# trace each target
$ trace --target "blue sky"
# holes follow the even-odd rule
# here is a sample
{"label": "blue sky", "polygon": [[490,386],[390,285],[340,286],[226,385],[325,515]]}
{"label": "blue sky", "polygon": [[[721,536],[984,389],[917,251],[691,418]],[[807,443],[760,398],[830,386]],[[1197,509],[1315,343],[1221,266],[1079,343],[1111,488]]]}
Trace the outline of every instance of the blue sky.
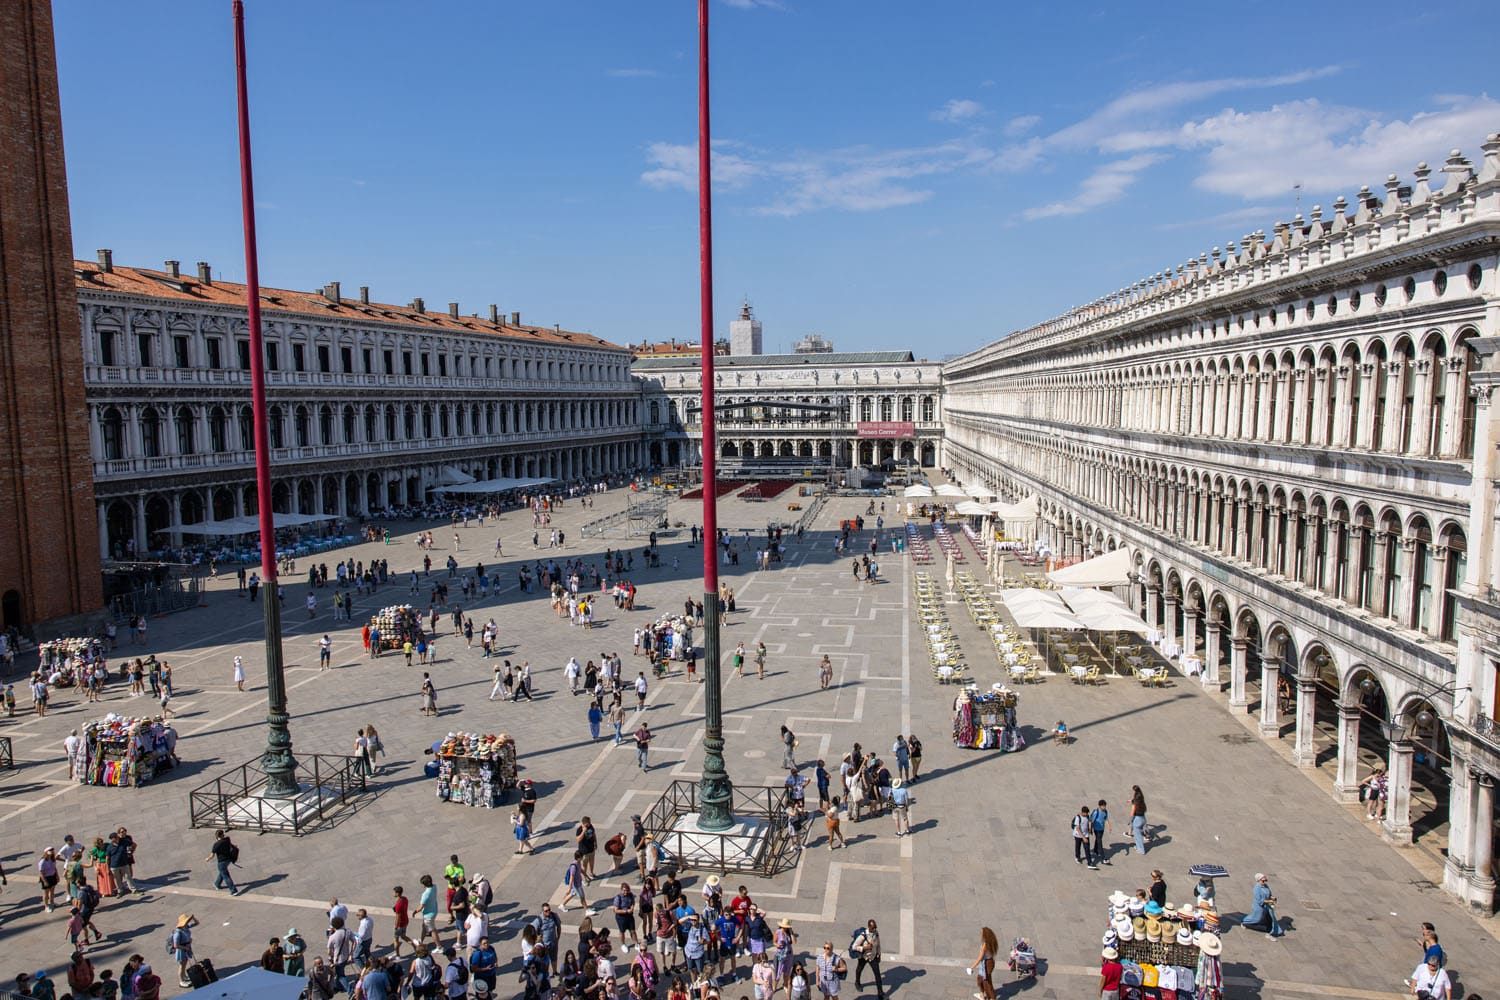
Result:
{"label": "blue sky", "polygon": [[[713,0],[716,314],[721,335],[746,293],[765,325],[767,351],[817,331],[843,349],[911,348],[927,358],[961,353],[1292,215],[1299,193],[1303,212],[1426,160],[1436,169],[1453,146],[1476,158],[1485,134],[1500,130],[1500,92],[1492,67],[1500,25],[1488,3],[1091,5],[861,0]],[[697,336],[696,25],[693,0],[521,3],[249,0],[247,16],[262,282],[289,288],[370,285],[374,298],[483,312],[491,301],[531,322],[589,331],[617,342]],[[56,0],[56,24],[75,249],[81,257],[107,245],[122,264],[208,260],[225,278],[243,278],[229,0],[145,5]]]}

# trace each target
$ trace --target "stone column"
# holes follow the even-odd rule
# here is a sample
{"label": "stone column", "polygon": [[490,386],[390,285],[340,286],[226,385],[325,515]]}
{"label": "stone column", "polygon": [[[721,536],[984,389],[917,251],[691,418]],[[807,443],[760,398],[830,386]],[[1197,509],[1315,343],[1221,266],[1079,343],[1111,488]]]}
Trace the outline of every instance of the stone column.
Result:
{"label": "stone column", "polygon": [[1177,615],[1180,604],[1180,598],[1175,595],[1167,595],[1165,599],[1166,611],[1163,629],[1165,644],[1176,643],[1178,638],[1177,625]]}
{"label": "stone column", "polygon": [[1388,757],[1388,797],[1386,817],[1383,824],[1383,836],[1389,842],[1400,845],[1410,844],[1412,840],[1410,821],[1411,791],[1414,747],[1412,742],[1403,739],[1390,741]]}
{"label": "stone column", "polygon": [[1261,665],[1261,704],[1259,730],[1262,736],[1275,739],[1279,734],[1280,724],[1280,714],[1278,692],[1277,688],[1281,664],[1279,655],[1275,656],[1267,655],[1269,651],[1263,649]]}
{"label": "stone column", "polygon": [[1299,768],[1311,768],[1315,766],[1316,760],[1315,725],[1316,684],[1312,678],[1299,678],[1297,683],[1296,728],[1294,748],[1294,761]]}
{"label": "stone column", "polygon": [[1198,638],[1197,634],[1198,628],[1198,620],[1197,613],[1199,609],[1196,602],[1186,605],[1183,619],[1184,629],[1183,650],[1185,655],[1191,655],[1197,652]]}
{"label": "stone column", "polygon": [[1208,622],[1205,629],[1204,671],[1200,679],[1204,687],[1218,691],[1221,683],[1220,672],[1220,662],[1222,627],[1216,622]]}
{"label": "stone column", "polygon": [[1344,802],[1358,801],[1358,753],[1361,718],[1361,711],[1357,705],[1340,705],[1338,712],[1337,760],[1334,793],[1337,799]]}
{"label": "stone column", "polygon": [[[1415,618],[1414,612],[1415,600],[1414,583],[1413,579],[1417,539],[1411,536],[1401,537],[1397,557],[1400,561],[1400,586],[1394,597],[1398,606],[1387,614],[1401,625],[1407,627],[1411,626]],[[1433,589],[1438,592],[1442,583],[1440,578]]]}
{"label": "stone column", "polygon": [[140,557],[147,549],[147,534],[145,508],[146,504],[146,495],[142,493],[137,496],[134,506],[135,512],[135,527],[134,538],[136,559]]}
{"label": "stone column", "polygon": [[1302,584],[1311,589],[1316,589],[1320,567],[1319,562],[1318,543],[1322,536],[1322,520],[1317,514],[1306,514],[1305,519],[1305,528],[1303,534],[1304,550],[1302,556]]}
{"label": "stone column", "polygon": [[1482,912],[1488,914],[1493,905],[1497,882],[1492,874],[1495,777],[1483,771],[1474,771],[1470,776],[1474,786],[1475,814],[1469,860],[1473,870],[1470,903]]}
{"label": "stone column", "polygon": [[1347,563],[1343,599],[1349,604],[1359,606],[1360,581],[1364,571],[1363,558],[1363,538],[1370,530],[1362,525],[1351,525],[1347,532]]}
{"label": "stone column", "polygon": [[1442,429],[1440,455],[1447,457],[1457,454],[1460,434],[1460,419],[1466,400],[1462,383],[1465,360],[1462,356],[1448,358],[1444,371],[1436,377],[1446,378],[1446,391],[1444,399],[1444,408],[1441,415]]}
{"label": "stone column", "polygon": [[1383,415],[1381,440],[1373,443],[1372,447],[1384,451],[1397,452],[1401,437],[1400,418],[1404,401],[1403,397],[1402,378],[1406,363],[1402,361],[1392,361],[1385,364],[1386,386],[1385,411]]}
{"label": "stone column", "polygon": [[109,500],[96,502],[96,509],[97,527],[99,542],[99,550],[104,560],[109,560],[113,558],[113,553],[110,548],[108,534],[108,510]]}
{"label": "stone column", "polygon": [[1412,365],[1413,399],[1412,427],[1406,453],[1410,455],[1423,455],[1427,454],[1430,421],[1429,388],[1430,379],[1434,376],[1432,372],[1432,362],[1426,358],[1415,361]]}
{"label": "stone column", "polygon": [[1232,707],[1243,708],[1249,704],[1246,695],[1247,652],[1248,639],[1235,637],[1231,641],[1230,688],[1229,703]]}
{"label": "stone column", "polygon": [[1375,613],[1395,618],[1394,611],[1387,599],[1387,550],[1392,538],[1385,531],[1379,531],[1375,534],[1372,548],[1373,554],[1373,568],[1371,588],[1371,606]]}
{"label": "stone column", "polygon": [[1151,628],[1156,628],[1160,620],[1159,614],[1161,593],[1160,587],[1148,585],[1147,592],[1146,622]]}
{"label": "stone column", "polygon": [[1362,363],[1350,377],[1362,380],[1362,386],[1356,427],[1351,429],[1350,442],[1353,447],[1375,449],[1379,447],[1380,442],[1374,439],[1375,423],[1375,411],[1378,395],[1376,384],[1379,366],[1374,363]]}

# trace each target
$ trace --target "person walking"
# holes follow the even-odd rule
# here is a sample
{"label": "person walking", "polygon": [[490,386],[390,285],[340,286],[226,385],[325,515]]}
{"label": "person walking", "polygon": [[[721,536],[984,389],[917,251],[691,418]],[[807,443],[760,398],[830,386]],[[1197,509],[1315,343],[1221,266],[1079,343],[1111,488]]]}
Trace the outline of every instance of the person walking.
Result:
{"label": "person walking", "polygon": [[589,882],[596,878],[595,863],[598,845],[597,832],[589,816],[584,815],[575,830],[575,840],[584,879]]}
{"label": "person walking", "polygon": [[638,672],[638,676],[634,683],[634,687],[638,701],[637,708],[637,712],[644,712],[646,708],[646,703],[648,688],[648,682],[643,672]]}
{"label": "person walking", "polygon": [[609,710],[609,719],[614,731],[614,743],[617,747],[623,742],[622,733],[625,716],[621,695],[616,694]]}
{"label": "person walking", "polygon": [[913,800],[902,778],[893,779],[891,789],[891,797],[892,813],[895,823],[897,836],[910,835],[911,831],[909,816]]}
{"label": "person walking", "polygon": [[994,968],[999,949],[998,937],[990,927],[986,926],[981,928],[981,949],[971,968],[965,970],[976,977],[976,983],[979,991],[972,995],[978,1000],[995,1000],[993,977]]}
{"label": "person walking", "polygon": [[833,668],[830,657],[825,653],[819,664],[819,681],[820,689],[826,690],[830,685],[833,673]]}
{"label": "person walking", "polygon": [[1285,932],[1280,926],[1275,910],[1276,898],[1268,882],[1268,877],[1263,873],[1256,873],[1254,878],[1253,901],[1252,909],[1241,921],[1243,927],[1265,930],[1269,938],[1274,940],[1282,937]]}
{"label": "person walking", "polygon": [[1129,818],[1131,834],[1133,838],[1133,849],[1142,855],[1146,853],[1144,838],[1146,823],[1147,808],[1145,798],[1139,785],[1133,785],[1131,794]]}
{"label": "person walking", "polygon": [[782,764],[783,769],[790,770],[796,768],[795,751],[798,744],[797,739],[787,725],[783,724],[780,728],[780,738],[784,745],[784,752]]}
{"label": "person walking", "polygon": [[231,840],[227,830],[218,830],[209,855],[203,860],[215,862],[217,871],[214,888],[227,888],[231,896],[239,894],[239,889],[235,884],[229,871],[230,866],[238,863],[239,849]]}
{"label": "person walking", "polygon": [[825,941],[816,963],[816,976],[818,987],[825,1000],[834,1000],[838,997],[842,976],[847,974],[847,965],[842,957],[834,953],[832,941]]}
{"label": "person walking", "polygon": [[199,923],[193,914],[184,913],[179,915],[175,927],[170,936],[173,958],[177,962],[179,971],[179,986],[191,989],[193,985],[188,977],[188,968],[194,960],[191,929]]}
{"label": "person walking", "polygon": [[767,656],[767,649],[766,644],[762,641],[758,641],[755,653],[755,662],[759,679],[765,679],[765,668]]}
{"label": "person walking", "polygon": [[1073,817],[1071,824],[1071,831],[1074,845],[1075,861],[1079,864],[1085,864],[1090,870],[1097,870],[1098,866],[1094,860],[1091,848],[1091,837],[1092,831],[1089,808],[1085,805],[1080,807],[1079,813]]}
{"label": "person walking", "polygon": [[649,747],[653,736],[647,723],[643,722],[634,735],[636,747],[638,765],[642,771],[649,771],[648,758]]}
{"label": "person walking", "polygon": [[[1438,962],[1435,956],[1430,956],[1417,966],[1408,982],[1411,995],[1422,1000],[1452,1000],[1452,985],[1446,971]],[[1481,1000],[1476,995],[1468,994],[1472,1000]]]}
{"label": "person walking", "polygon": [[246,678],[243,663],[243,659],[239,654],[233,657],[233,680],[238,691],[243,692]]}
{"label": "person walking", "polygon": [[421,700],[421,710],[423,716],[438,716],[436,688],[428,673],[424,672],[420,690]]}
{"label": "person walking", "polygon": [[903,735],[898,733],[892,747],[892,752],[897,764],[898,776],[905,781],[910,781],[910,749]]}
{"label": "person walking", "polygon": [[318,641],[319,651],[320,672],[329,669],[331,665],[331,649],[332,643],[331,638],[327,633]]}
{"label": "person walking", "polygon": [[735,677],[742,678],[745,655],[744,642],[738,643],[732,656],[732,663]]}
{"label": "person walking", "polygon": [[856,989],[863,990],[862,979],[865,970],[868,966],[872,970],[878,1000],[884,1000],[884,989],[881,968],[881,946],[877,925],[875,919],[869,919],[864,930],[857,935],[851,945],[851,952],[857,959],[855,974]]}
{"label": "person walking", "polygon": [[443,948],[437,928],[437,921],[439,910],[437,889],[431,874],[422,874],[419,879],[419,883],[422,887],[418,902],[418,911],[420,920],[419,947],[423,947],[429,938],[432,942],[434,951],[440,952]]}
{"label": "person walking", "polygon": [[565,896],[561,904],[561,909],[567,912],[569,902],[576,897],[584,911],[586,916],[591,916],[593,911],[589,907],[585,894],[584,877],[582,862],[582,852],[575,850],[572,861],[567,866],[564,873],[562,883],[566,890]]}
{"label": "person walking", "polygon": [[1109,815],[1106,800],[1100,798],[1095,809],[1090,812],[1090,823],[1093,839],[1093,852],[1096,862],[1108,865],[1113,865],[1105,853],[1103,845],[1104,833],[1110,829]]}
{"label": "person walking", "polygon": [[922,757],[922,744],[915,734],[908,734],[906,740],[910,759],[911,769],[910,781],[914,783],[919,779],[919,775]]}
{"label": "person walking", "polygon": [[395,956],[400,957],[402,944],[405,943],[412,946],[414,953],[418,943],[409,937],[408,930],[410,923],[410,901],[404,894],[403,887],[399,885],[392,888],[393,903],[392,910],[394,919],[393,950]]}
{"label": "person walking", "polygon": [[835,841],[838,846],[847,846],[841,831],[841,826],[839,813],[840,801],[836,796],[829,803],[824,811],[830,852],[835,849]]}
{"label": "person walking", "polygon": [[591,740],[596,741],[600,738],[601,733],[600,729],[604,714],[597,699],[591,699],[586,714]]}

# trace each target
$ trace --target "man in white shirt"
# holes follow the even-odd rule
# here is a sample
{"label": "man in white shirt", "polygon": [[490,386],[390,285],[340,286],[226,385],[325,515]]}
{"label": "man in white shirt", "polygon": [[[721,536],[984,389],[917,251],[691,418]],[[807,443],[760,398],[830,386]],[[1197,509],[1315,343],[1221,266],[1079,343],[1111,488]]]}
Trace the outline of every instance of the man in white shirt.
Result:
{"label": "man in white shirt", "polygon": [[356,933],[357,940],[355,958],[362,963],[370,957],[373,944],[373,921],[365,909],[361,908],[357,912],[358,921]]}
{"label": "man in white shirt", "polygon": [[477,909],[472,909],[465,923],[466,944],[470,950],[478,948],[480,941],[488,937],[488,919],[485,913]]}
{"label": "man in white shirt", "polygon": [[[69,834],[64,837],[62,846],[56,849],[58,859],[66,864],[83,853],[83,847],[76,842],[73,835]],[[76,735],[68,738],[77,740]]]}
{"label": "man in white shirt", "polygon": [[1416,967],[1410,981],[1412,996],[1433,1000],[1452,1000],[1451,983],[1444,969],[1440,967],[1439,955],[1433,954],[1422,964]]}
{"label": "man in white shirt", "polygon": [[333,898],[330,903],[330,909],[328,913],[330,925],[334,919],[339,919],[347,923],[349,914],[347,906],[339,902],[337,898]]}
{"label": "man in white shirt", "polygon": [[565,677],[568,683],[571,694],[577,695],[579,691],[579,680],[581,672],[581,667],[575,655],[574,656],[569,658],[564,668]]}

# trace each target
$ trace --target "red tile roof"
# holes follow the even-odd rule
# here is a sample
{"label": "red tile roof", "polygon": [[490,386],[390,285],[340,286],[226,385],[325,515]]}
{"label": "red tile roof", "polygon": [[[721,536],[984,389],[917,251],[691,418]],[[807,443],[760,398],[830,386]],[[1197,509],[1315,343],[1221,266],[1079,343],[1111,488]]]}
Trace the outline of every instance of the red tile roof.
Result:
{"label": "red tile roof", "polygon": [[[418,311],[411,306],[359,301],[341,296],[337,304],[320,292],[306,292],[262,286],[260,292],[263,311],[324,320],[339,318],[352,322],[369,321],[398,324],[422,330],[488,334],[540,344],[623,349],[618,345],[589,334],[551,328],[490,322],[487,318],[461,315],[455,319],[447,312]],[[184,302],[244,306],[246,299],[245,284],[218,280],[206,285],[186,270],[175,279],[167,271],[116,265],[106,273],[93,261],[74,260],[75,275],[79,290],[87,289],[125,293]]]}

